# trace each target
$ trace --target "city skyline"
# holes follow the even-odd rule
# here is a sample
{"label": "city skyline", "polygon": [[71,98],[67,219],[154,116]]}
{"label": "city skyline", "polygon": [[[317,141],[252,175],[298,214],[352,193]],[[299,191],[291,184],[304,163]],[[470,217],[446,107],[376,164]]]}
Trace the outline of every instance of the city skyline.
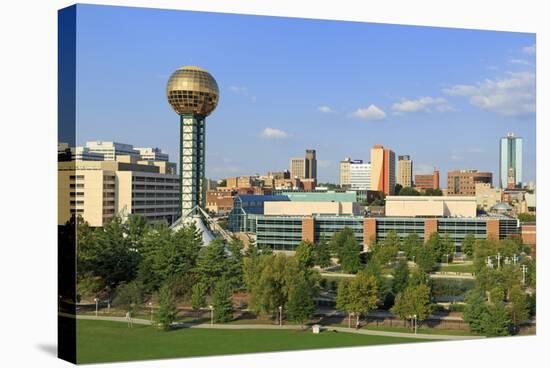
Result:
{"label": "city skyline", "polygon": [[[523,182],[535,181],[534,35],[528,34],[298,19],[187,12],[130,8],[100,7],[85,5],[79,15],[80,20],[77,77],[82,92],[77,96],[78,146],[89,140],[108,140],[132,143],[136,146],[160,146],[172,157],[177,157],[178,133],[164,95],[167,79],[172,70],[183,65],[200,65],[210,71],[220,84],[220,106],[207,122],[206,174],[213,179],[288,169],[288,158],[300,155],[307,147],[317,150],[319,182],[338,182],[340,160],[347,156],[368,161],[370,148],[378,143],[390,148],[398,155],[410,155],[414,163],[415,174],[430,172],[433,165],[443,173],[458,169],[474,169],[493,172],[496,184],[499,167],[499,140],[511,131],[524,139]],[[178,39],[193,39],[193,55],[176,46]],[[213,37],[214,32],[219,39],[215,48],[200,40]],[[183,21],[190,25],[179,32],[173,23]],[[141,29],[138,24],[146,19],[150,27]],[[110,25],[102,30],[97,23]],[[284,44],[277,42],[278,38],[288,40]]]}

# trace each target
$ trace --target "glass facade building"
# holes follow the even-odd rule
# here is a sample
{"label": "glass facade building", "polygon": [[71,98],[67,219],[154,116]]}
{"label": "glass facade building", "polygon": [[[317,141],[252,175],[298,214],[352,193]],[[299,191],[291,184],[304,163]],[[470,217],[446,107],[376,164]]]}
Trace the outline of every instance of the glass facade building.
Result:
{"label": "glass facade building", "polygon": [[248,222],[249,215],[263,215],[264,211],[264,202],[269,201],[289,201],[288,197],[284,195],[239,195],[234,198],[233,206],[229,214],[228,225],[228,229],[233,232],[255,232],[255,223],[252,219],[250,225]]}
{"label": "glass facade building", "polygon": [[500,188],[508,188],[508,178],[513,175],[515,187],[520,187],[522,182],[522,143],[523,141],[521,137],[515,137],[513,133],[509,133],[506,137],[501,138],[500,143],[500,168],[499,172]]}

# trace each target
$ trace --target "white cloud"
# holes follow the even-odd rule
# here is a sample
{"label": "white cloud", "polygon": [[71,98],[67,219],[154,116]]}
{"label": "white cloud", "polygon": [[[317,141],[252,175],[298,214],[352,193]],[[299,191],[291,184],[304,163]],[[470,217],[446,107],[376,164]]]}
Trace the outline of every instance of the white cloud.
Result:
{"label": "white cloud", "polygon": [[524,59],[510,59],[509,62],[513,64],[526,65],[530,65],[529,61]]}
{"label": "white cloud", "polygon": [[535,54],[536,52],[536,44],[532,44],[534,45],[524,47],[522,48],[522,52],[526,54]]}
{"label": "white cloud", "polygon": [[281,139],[288,138],[289,134],[287,132],[278,129],[267,127],[261,132],[261,137],[269,139]]}
{"label": "white cloud", "polygon": [[415,100],[403,99],[399,102],[393,104],[392,107],[393,110],[398,113],[415,112],[431,112],[433,108],[441,112],[445,112],[454,111],[455,109],[447,103],[446,99],[439,97],[435,98],[433,97],[425,96],[419,98]]}
{"label": "white cloud", "polygon": [[334,112],[331,107],[324,105],[318,108],[319,111],[323,113],[330,113]]}
{"label": "white cloud", "polygon": [[372,104],[366,108],[360,108],[353,112],[352,116],[363,119],[368,120],[381,120],[385,119],[386,115],[386,113],[375,105]]}
{"label": "white cloud", "polygon": [[229,87],[229,89],[233,92],[237,94],[246,93],[247,93],[248,89],[246,86],[236,86],[234,85]]}
{"label": "white cloud", "polygon": [[518,72],[520,73],[509,72],[507,78],[493,80],[489,79],[469,85],[456,85],[443,90],[450,96],[468,97],[471,104],[484,110],[494,112],[503,116],[521,116],[535,113],[535,74],[531,72]]}
{"label": "white cloud", "polygon": [[332,165],[330,160],[317,160],[317,165],[321,168],[326,168]]}

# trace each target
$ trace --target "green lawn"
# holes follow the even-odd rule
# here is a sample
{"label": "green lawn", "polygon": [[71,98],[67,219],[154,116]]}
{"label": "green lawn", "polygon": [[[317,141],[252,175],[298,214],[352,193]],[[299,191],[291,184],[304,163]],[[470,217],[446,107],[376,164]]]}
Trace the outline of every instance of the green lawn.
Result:
{"label": "green lawn", "polygon": [[358,346],[431,341],[427,340],[362,335],[347,333],[325,331],[317,335],[309,331],[275,330],[221,330],[199,329],[180,329],[167,332],[153,328],[149,326],[137,325],[130,329],[125,323],[102,321],[77,320],[77,360],[78,364],[133,360],[137,360],[248,353]]}
{"label": "green lawn", "polygon": [[468,273],[472,273],[474,268],[472,264],[455,264],[449,263],[451,264],[442,263],[438,269],[438,271],[443,272],[457,272]]}

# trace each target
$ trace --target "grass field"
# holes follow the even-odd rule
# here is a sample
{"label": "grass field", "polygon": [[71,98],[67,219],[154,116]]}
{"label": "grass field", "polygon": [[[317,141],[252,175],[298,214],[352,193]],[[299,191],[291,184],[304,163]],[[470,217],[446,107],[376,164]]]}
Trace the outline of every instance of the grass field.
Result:
{"label": "grass field", "polygon": [[326,331],[317,335],[309,331],[275,330],[222,330],[200,329],[181,329],[165,332],[148,326],[136,325],[130,329],[125,323],[101,321],[77,320],[77,360],[78,364],[121,361],[154,359],[231,354],[343,347],[430,341],[425,340],[378,336],[372,336],[347,333]]}
{"label": "grass field", "polygon": [[450,263],[452,264],[441,264],[438,269],[438,271],[443,272],[455,272],[468,273],[472,273],[474,269],[474,268],[472,264],[454,264]]}

